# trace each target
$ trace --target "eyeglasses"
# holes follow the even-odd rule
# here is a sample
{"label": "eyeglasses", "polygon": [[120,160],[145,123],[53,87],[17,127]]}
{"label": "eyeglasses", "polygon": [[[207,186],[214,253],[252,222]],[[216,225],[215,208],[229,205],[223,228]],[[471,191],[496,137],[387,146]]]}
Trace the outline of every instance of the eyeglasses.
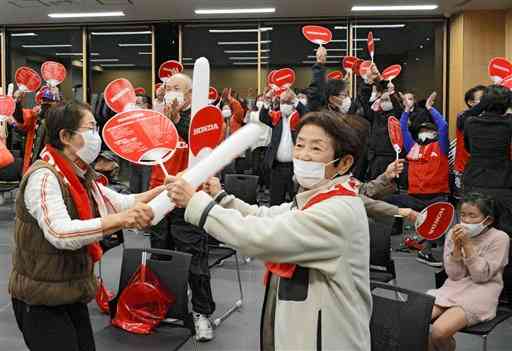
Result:
{"label": "eyeglasses", "polygon": [[77,129],[84,129],[91,130],[97,132],[99,132],[99,126],[97,125],[93,125],[95,126],[82,126]]}

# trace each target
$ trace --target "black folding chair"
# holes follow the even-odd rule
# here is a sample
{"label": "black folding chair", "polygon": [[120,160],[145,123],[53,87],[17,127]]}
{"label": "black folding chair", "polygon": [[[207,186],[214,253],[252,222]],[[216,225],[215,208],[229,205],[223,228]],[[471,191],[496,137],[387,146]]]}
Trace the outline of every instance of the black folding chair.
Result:
{"label": "black folding chair", "polygon": [[[434,297],[428,295],[383,283],[371,281],[371,285],[373,302],[373,310],[370,325],[372,351],[379,351],[383,350],[390,351],[428,351],[429,326],[434,302]],[[402,299],[393,298],[392,295],[399,295],[406,298]]]}
{"label": "black folding chair", "polygon": [[[117,310],[117,303],[121,294],[140,265],[142,253],[146,252],[158,255],[160,259],[156,260],[149,258],[147,262],[148,267],[158,276],[161,282],[176,298],[176,302],[168,311],[166,317],[176,321],[172,323],[163,323],[149,336],[134,335],[112,326],[108,327],[94,334],[98,350],[113,350],[117,349],[128,350],[161,350],[163,344],[170,349],[177,350],[183,346],[195,333],[195,328],[192,315],[189,311],[187,289],[191,255],[180,252],[158,249],[124,248],[118,293],[109,303],[111,320],[115,317]],[[183,333],[183,329],[188,330]]]}
{"label": "black folding chair", "polygon": [[370,278],[372,281],[376,281],[384,283],[392,282],[396,286],[396,274],[395,263],[391,256],[391,237],[392,223],[389,223],[381,221],[376,221],[369,218],[370,242]]}
{"label": "black folding chair", "polygon": [[[491,320],[474,325],[463,329],[459,332],[480,337],[482,340],[482,350],[487,351],[487,343],[489,334],[499,325],[508,319],[512,317],[512,266],[510,263],[505,269],[503,274],[504,288],[500,296],[499,302],[496,314],[496,317]],[[445,271],[443,270],[435,274],[436,288],[440,288],[448,277]]]}
{"label": "black folding chair", "polygon": [[225,176],[224,187],[226,192],[233,195],[247,203],[252,204],[257,204],[257,190],[259,178],[258,176],[241,174],[228,174]]}

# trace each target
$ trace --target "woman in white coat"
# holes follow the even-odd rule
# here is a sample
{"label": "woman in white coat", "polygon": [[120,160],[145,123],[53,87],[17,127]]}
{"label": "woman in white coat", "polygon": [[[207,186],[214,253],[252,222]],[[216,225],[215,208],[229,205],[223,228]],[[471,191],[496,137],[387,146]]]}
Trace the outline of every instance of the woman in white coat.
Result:
{"label": "woman in white coat", "polygon": [[182,178],[175,179],[168,187],[170,198],[180,207],[186,208],[185,220],[199,226],[219,240],[238,249],[245,255],[261,259],[267,262],[266,292],[262,318],[261,350],[337,350],[370,351],[370,336],[371,298],[369,282],[369,233],[367,217],[362,200],[358,196],[357,183],[349,174],[362,148],[359,134],[334,112],[323,111],[309,114],[300,122],[293,155],[295,177],[302,189],[293,202],[269,208],[249,205],[222,191],[218,179],[212,178],[203,186],[204,191],[197,192]]}

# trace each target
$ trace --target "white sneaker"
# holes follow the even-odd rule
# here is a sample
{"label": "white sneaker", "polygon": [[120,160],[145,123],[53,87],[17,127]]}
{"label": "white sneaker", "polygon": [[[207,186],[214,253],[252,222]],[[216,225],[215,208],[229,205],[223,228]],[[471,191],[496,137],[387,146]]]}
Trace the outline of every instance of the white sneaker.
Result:
{"label": "white sneaker", "polygon": [[196,332],[195,339],[200,342],[205,342],[210,341],[214,338],[213,329],[211,323],[205,315],[193,312],[193,316],[195,328]]}

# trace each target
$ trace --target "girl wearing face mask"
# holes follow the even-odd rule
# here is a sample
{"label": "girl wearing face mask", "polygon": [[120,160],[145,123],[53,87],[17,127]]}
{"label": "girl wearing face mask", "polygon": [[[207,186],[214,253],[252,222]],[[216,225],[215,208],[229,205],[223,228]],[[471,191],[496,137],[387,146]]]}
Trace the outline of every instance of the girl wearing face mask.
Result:
{"label": "girl wearing face mask", "polygon": [[96,278],[94,274],[94,263],[101,258],[102,250],[98,242],[104,238],[122,229],[132,228],[141,229],[149,225],[153,215],[150,207],[145,204],[161,192],[165,186],[137,195],[121,195],[96,182],[96,174],[90,166],[101,150],[101,141],[95,120],[87,105],[72,102],[51,108],[46,119],[47,143],[41,155],[41,159],[32,165],[21,181],[16,204],[15,250],[13,254],[13,266],[9,283],[12,304],[18,325],[30,350],[46,350],[52,347],[64,350],[95,350],[87,305],[96,295]]}
{"label": "girl wearing face mask", "polygon": [[509,236],[505,232],[494,229],[494,201],[489,197],[480,193],[470,193],[465,195],[462,201],[459,214],[461,223],[454,226],[447,236],[444,252],[444,266],[448,278],[440,289],[427,292],[436,298],[432,316],[433,324],[431,333],[430,350],[455,350],[455,342],[453,335],[458,331],[468,326],[492,319],[496,316],[496,310],[499,297],[503,287],[503,273],[508,262],[510,242]]}
{"label": "girl wearing face mask", "polygon": [[[204,228],[211,235],[251,256],[267,261],[266,292],[261,330],[262,350],[316,350],[319,344],[324,349],[370,351],[369,323],[371,312],[371,298],[369,286],[369,233],[366,213],[355,182],[349,173],[361,150],[361,140],[347,122],[332,112],[323,111],[306,115],[297,126],[298,134],[293,153],[293,165],[295,176],[301,187],[301,191],[292,202],[269,208],[249,205],[222,191],[218,179],[213,178],[203,187],[204,191],[197,192],[180,177],[168,186],[170,198],[180,207],[186,207],[185,220]],[[332,325],[344,327],[331,329]]]}

